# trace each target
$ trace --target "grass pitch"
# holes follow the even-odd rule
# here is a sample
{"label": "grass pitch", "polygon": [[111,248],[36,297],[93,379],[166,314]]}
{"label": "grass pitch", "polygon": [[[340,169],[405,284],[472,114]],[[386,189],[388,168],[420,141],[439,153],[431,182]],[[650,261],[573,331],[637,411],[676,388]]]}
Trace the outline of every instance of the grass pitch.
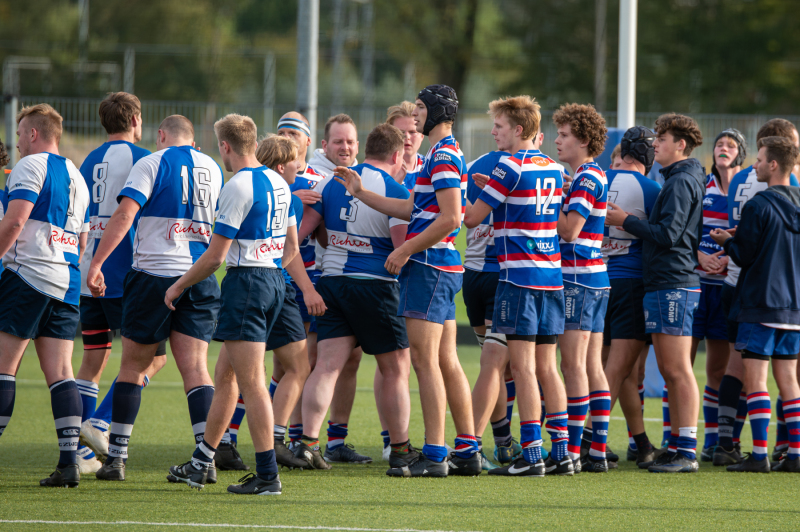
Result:
{"label": "grass pitch", "polygon": [[[347,441],[376,460],[372,465],[336,466],[330,471],[282,471],[283,495],[277,497],[236,497],[225,492],[226,486],[241,477],[237,472],[219,472],[219,483],[200,492],[165,482],[168,466],[186,461],[194,448],[187,406],[177,370],[172,360],[143,393],[141,411],[131,439],[127,481],[116,483],[84,478],[78,489],[40,489],[37,481],[51,473],[58,459],[49,395],[31,345],[18,373],[16,407],[12,421],[0,440],[0,530],[129,530],[208,529],[447,530],[451,531],[526,530],[792,530],[800,528],[800,512],[797,505],[798,477],[784,474],[732,474],[702,463],[700,473],[688,475],[657,475],[638,470],[632,463],[621,461],[619,470],[602,475],[582,474],[572,478],[514,479],[496,478],[392,479],[384,476],[388,465],[380,460],[382,440],[372,392],[374,359],[365,355],[359,375],[359,386]],[[628,439],[619,407],[612,414],[609,443],[623,458]],[[411,442],[422,445],[423,429],[416,382],[412,374]],[[469,380],[474,383],[479,369],[479,353],[476,347],[461,347],[460,356]],[[117,342],[101,384],[102,396],[119,368],[120,346]],[[240,450],[246,462],[254,466],[253,450],[245,420],[240,432]],[[660,419],[660,399],[647,399],[645,418]],[[662,431],[659,421],[646,422],[649,435],[657,442]],[[695,364],[702,388],[704,360],[701,354]],[[82,346],[76,342],[73,362],[77,372]],[[220,344],[212,344],[209,366],[213,368]],[[744,449],[751,448],[748,425],[743,434]],[[487,454],[492,453],[491,432],[486,432]],[[448,423],[448,439],[451,444],[455,429]],[[512,429],[518,435],[518,423]]]}

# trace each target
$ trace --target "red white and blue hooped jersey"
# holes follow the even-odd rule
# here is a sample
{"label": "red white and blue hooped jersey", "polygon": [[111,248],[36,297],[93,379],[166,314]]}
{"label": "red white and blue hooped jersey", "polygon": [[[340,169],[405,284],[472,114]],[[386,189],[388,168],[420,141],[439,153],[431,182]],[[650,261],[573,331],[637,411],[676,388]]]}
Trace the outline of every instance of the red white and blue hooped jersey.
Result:
{"label": "red white and blue hooped jersey", "polygon": [[245,168],[241,170],[230,179],[219,195],[219,210],[214,228],[214,233],[233,240],[226,257],[226,268],[239,267],[254,267],[280,269],[288,226],[296,226],[295,210],[289,185],[280,175],[264,166],[256,168]]}
{"label": "red white and blue hooped jersey", "polygon": [[[317,184],[323,180],[324,176],[307,164],[305,170],[297,174],[295,181],[290,187],[291,191],[294,192],[301,190],[310,190],[315,188]],[[316,241],[313,234],[306,237],[299,245],[300,255],[303,261],[305,268],[309,271],[309,275],[316,270]]]}
{"label": "red white and blue hooped jersey", "polygon": [[[490,213],[479,225],[472,229],[465,229],[467,246],[465,254],[464,268],[480,272],[500,272],[500,266],[497,259],[493,221],[494,214]],[[467,186],[467,200],[474,204],[483,190],[475,184],[473,177],[475,173],[490,175],[499,162],[510,156],[508,152],[494,151],[486,154],[471,162],[467,166],[468,181]]]}
{"label": "red white and blue hooped jersey", "polygon": [[78,305],[80,295],[79,242],[80,234],[89,232],[89,193],[82,175],[70,160],[58,155],[45,152],[22,157],[8,177],[3,198],[3,213],[7,212],[9,202],[16,200],[25,200],[33,203],[33,208],[16,241],[3,258],[4,268],[15,272],[32,288],[52,298],[73,305]]}
{"label": "red white and blue hooped jersey", "polygon": [[[640,219],[648,219],[662,186],[638,172],[622,170],[610,170],[606,175],[608,182],[608,201],[615,204],[624,211],[632,214]],[[642,262],[642,249],[643,243],[641,239],[616,227],[606,227],[605,232],[607,237],[604,241],[602,251],[607,264],[607,271],[610,279],[627,278],[642,278],[643,273]]]}
{"label": "red white and blue hooped jersey", "polygon": [[490,175],[490,180],[478,198],[493,208],[494,220],[494,239],[500,270],[500,280],[519,286],[537,290],[563,290],[560,247],[557,230],[562,194],[564,167],[538,150],[522,150],[498,163]]}
{"label": "red white and blue hooped jersey", "polygon": [[190,146],[175,146],[156,152],[141,159],[135,164],[118,198],[129,197],[141,205],[134,242],[133,269],[161,277],[175,277],[183,275],[203,253],[209,245],[223,179],[221,168],[211,157],[198,151]]}
{"label": "red white and blue hooped jersey", "polygon": [[[441,140],[427,152],[423,167],[417,177],[414,189],[414,207],[408,229],[406,240],[410,240],[424,231],[441,214],[436,196],[436,191],[451,188],[458,188],[461,196],[461,210],[460,219],[462,223],[466,206],[466,189],[467,185],[466,166],[463,155],[454,137],[450,135]],[[461,225],[434,246],[411,256],[409,259],[443,271],[463,273],[460,253],[455,249],[454,242]]]}
{"label": "red white and blue hooped jersey", "polygon": [[[709,255],[724,250],[710,237],[710,232],[715,228],[729,229],[728,200],[727,195],[722,192],[715,175],[712,173],[707,176],[703,204],[703,218],[702,237],[699,243],[699,251]],[[700,283],[722,285],[727,274],[709,274],[698,264],[696,271],[700,277]]]}
{"label": "red white and blue hooped jersey", "polygon": [[562,268],[564,281],[596,289],[610,288],[606,265],[603,259],[602,249],[605,226],[604,225],[607,206],[608,185],[605,173],[594,161],[582,165],[577,169],[562,208],[564,213],[575,211],[586,219],[583,227],[576,240],[568,243],[561,239]]}
{"label": "red white and blue hooped jersey", "polygon": [[404,176],[403,184],[409,192],[413,192],[416,182],[417,178],[419,174],[422,170],[425,162],[425,158],[418,154],[416,156],[416,163],[414,168],[407,171],[405,178]]}
{"label": "red white and blue hooped jersey", "polygon": [[[90,193],[89,213],[90,219],[90,227],[86,249],[81,260],[81,296],[93,297],[85,282],[89,267],[109,219],[118,206],[117,197],[125,184],[132,168],[141,158],[152,152],[125,141],[111,141],[105,143],[90,153],[79,168]],[[122,297],[125,277],[131,268],[135,235],[135,221],[128,233],[108,257],[101,268],[106,286],[104,298],[113,298]]]}
{"label": "red white and blue hooped jersey", "polygon": [[[347,276],[368,277],[385,280],[395,281],[398,277],[385,270],[385,262],[394,249],[390,231],[392,226],[405,224],[403,220],[390,217],[367,206],[349,194],[350,193],[330,175],[317,187],[323,198],[311,207],[323,217],[328,237],[328,244],[322,260],[322,276]],[[408,199],[410,193],[390,175],[376,167],[366,164],[361,164],[352,168],[361,176],[363,188],[385,197],[400,199]]]}

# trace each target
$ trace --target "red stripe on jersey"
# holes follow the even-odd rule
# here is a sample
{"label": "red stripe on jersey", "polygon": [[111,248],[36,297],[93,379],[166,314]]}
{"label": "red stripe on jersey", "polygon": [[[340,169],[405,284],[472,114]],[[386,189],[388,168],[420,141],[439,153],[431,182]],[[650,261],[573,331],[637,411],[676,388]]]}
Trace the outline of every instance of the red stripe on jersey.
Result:
{"label": "red stripe on jersey", "polygon": [[438,213],[440,212],[440,209],[438,205],[430,205],[424,209],[425,212]]}
{"label": "red stripe on jersey", "polygon": [[604,263],[601,257],[600,259],[586,259],[566,260],[566,259],[562,261],[562,266],[567,267],[596,266],[605,264]]}
{"label": "red stripe on jersey", "polygon": [[723,220],[728,220],[728,212],[719,212],[708,210],[703,210],[703,217],[718,219]]}
{"label": "red stripe on jersey", "polygon": [[561,254],[557,253],[552,255],[519,253],[511,253],[513,254],[499,255],[498,258],[499,262],[513,261],[528,260],[551,262],[555,262],[561,259]]}
{"label": "red stripe on jersey", "polygon": [[[580,197],[585,199],[594,206],[597,200],[592,194],[586,191],[582,190],[574,190],[570,195],[570,200],[576,197]],[[599,208],[601,207],[596,207]]]}
{"label": "red stripe on jersey", "polygon": [[[509,196],[514,197],[536,197],[537,193],[536,189],[531,189],[527,190],[515,190],[510,193]],[[554,192],[553,196],[562,195],[562,189],[558,188],[559,189],[542,188],[541,191],[541,196],[549,195],[550,191],[553,190]]]}
{"label": "red stripe on jersey", "polygon": [[487,184],[487,186],[495,190],[505,196],[509,196],[509,190],[505,187],[499,182],[495,180],[491,179]]}
{"label": "red stripe on jersey", "polygon": [[582,231],[579,234],[578,238],[583,239],[598,241],[602,241],[604,237],[605,236],[601,233],[590,233]]}
{"label": "red stripe on jersey", "polygon": [[[522,222],[494,222],[494,230],[503,229],[539,230],[551,230],[557,228],[557,221],[552,222],[540,222],[536,223]],[[600,236],[602,240],[602,235],[600,235]]]}

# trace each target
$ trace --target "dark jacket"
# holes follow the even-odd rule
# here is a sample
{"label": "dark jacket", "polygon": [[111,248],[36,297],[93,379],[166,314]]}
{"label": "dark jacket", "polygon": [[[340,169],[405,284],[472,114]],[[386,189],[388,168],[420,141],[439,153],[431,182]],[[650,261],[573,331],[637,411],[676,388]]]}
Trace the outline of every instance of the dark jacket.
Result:
{"label": "dark jacket", "polygon": [[646,292],[669,289],[700,287],[699,277],[694,271],[697,266],[697,252],[702,233],[703,216],[702,205],[705,189],[705,172],[698,160],[690,157],[661,169],[665,182],[648,219],[641,220],[631,215],[623,222],[623,229],[643,240],[643,283]]}
{"label": "dark jacket", "polygon": [[744,205],[735,236],[725,242],[724,249],[731,259],[742,268],[735,291],[729,318],[738,322],[758,323],[800,324],[800,241],[800,188],[787,186],[774,186],[757,194]]}

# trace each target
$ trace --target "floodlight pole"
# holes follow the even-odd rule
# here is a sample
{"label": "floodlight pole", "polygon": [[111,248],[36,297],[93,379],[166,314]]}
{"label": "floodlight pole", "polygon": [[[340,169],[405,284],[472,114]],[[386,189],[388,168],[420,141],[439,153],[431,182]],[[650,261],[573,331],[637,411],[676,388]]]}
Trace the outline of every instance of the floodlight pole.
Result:
{"label": "floodlight pole", "polygon": [[318,45],[319,23],[319,0],[299,0],[298,11],[298,51],[297,74],[297,111],[303,114],[308,118],[311,132],[312,148],[316,147],[315,140],[317,124],[318,76]]}
{"label": "floodlight pole", "polygon": [[635,125],[636,93],[636,57],[637,35],[637,12],[638,0],[620,0],[619,60],[617,114],[617,128],[627,129]]}

